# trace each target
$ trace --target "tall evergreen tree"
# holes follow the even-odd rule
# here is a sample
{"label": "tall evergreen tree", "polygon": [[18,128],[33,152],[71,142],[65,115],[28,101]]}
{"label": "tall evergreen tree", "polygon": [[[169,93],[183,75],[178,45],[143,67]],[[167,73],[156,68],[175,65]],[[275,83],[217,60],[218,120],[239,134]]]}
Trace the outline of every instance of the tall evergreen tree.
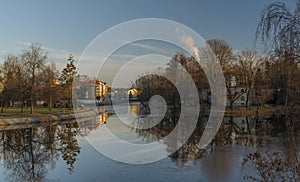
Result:
{"label": "tall evergreen tree", "polygon": [[70,53],[68,60],[68,62],[66,66],[62,71],[61,78],[60,76],[60,81],[61,81],[64,87],[65,93],[68,100],[68,106],[71,110],[72,106],[72,86],[74,79],[75,75],[77,74],[76,70],[76,66],[74,64],[74,56],[71,54]]}

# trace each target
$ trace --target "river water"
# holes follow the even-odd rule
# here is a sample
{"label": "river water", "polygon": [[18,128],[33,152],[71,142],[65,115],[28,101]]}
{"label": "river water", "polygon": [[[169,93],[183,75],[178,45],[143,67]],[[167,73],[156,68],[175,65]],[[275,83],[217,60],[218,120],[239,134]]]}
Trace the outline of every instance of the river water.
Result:
{"label": "river water", "polygon": [[[240,181],[244,180],[244,176],[252,176],[260,179],[260,176],[248,165],[243,166],[243,160],[248,154],[257,151],[285,151],[285,145],[286,141],[282,135],[275,135],[270,131],[274,130],[267,121],[262,121],[259,125],[256,117],[235,117],[231,123],[229,118],[225,118],[220,130],[212,144],[204,150],[197,150],[197,144],[201,136],[196,131],[187,142],[180,150],[166,158],[154,163],[137,165],[118,162],[106,157],[95,149],[87,140],[104,141],[107,139],[99,138],[98,132],[105,127],[111,130],[118,138],[135,143],[148,142],[165,136],[166,127],[161,133],[156,130],[137,131],[127,127],[120,121],[119,117],[114,114],[112,107],[103,107],[99,116],[94,120],[78,123],[75,121],[31,126],[27,125],[11,126],[4,128],[0,131],[0,181],[125,181]],[[140,107],[121,108],[122,109],[135,112],[137,115],[140,111]]]}

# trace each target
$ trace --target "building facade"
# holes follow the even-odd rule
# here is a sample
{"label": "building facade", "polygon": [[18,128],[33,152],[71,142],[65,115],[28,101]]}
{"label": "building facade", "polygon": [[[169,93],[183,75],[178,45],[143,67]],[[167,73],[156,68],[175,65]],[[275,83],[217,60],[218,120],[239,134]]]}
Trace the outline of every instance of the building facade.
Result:
{"label": "building facade", "polygon": [[101,81],[97,78],[89,78],[86,76],[81,76],[79,80],[79,99],[90,100],[95,99],[101,102],[103,102],[106,97],[108,96],[109,88],[106,83],[106,82]]}
{"label": "building facade", "polygon": [[[236,98],[233,103],[233,106],[236,107],[246,106],[247,98],[247,96],[246,89],[242,87],[236,87],[238,88],[234,88],[234,92],[236,96]],[[207,105],[211,105],[212,94],[210,89],[204,89],[202,92],[201,96],[203,103],[201,104]],[[230,107],[230,94],[228,90],[227,89],[227,93],[226,106]]]}

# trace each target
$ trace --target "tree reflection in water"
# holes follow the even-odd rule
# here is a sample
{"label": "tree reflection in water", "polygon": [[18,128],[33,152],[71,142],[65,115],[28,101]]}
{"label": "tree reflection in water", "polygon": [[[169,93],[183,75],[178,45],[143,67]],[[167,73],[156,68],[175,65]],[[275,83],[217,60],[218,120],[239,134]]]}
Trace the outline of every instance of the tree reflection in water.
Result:
{"label": "tree reflection in water", "polygon": [[[209,146],[204,150],[200,148],[199,143],[206,124],[207,118],[200,116],[196,127],[192,135],[183,146],[169,157],[175,162],[177,166],[183,166],[188,162],[195,162],[204,156],[208,157],[210,161],[205,160],[200,164],[205,164],[202,170],[212,179],[223,180],[225,176],[230,176],[234,167],[232,159],[219,153],[222,150],[234,145],[243,146],[250,146],[257,149],[255,153],[244,156],[243,168],[248,164],[253,171],[255,171],[259,178],[247,175],[246,174],[245,179],[258,180],[262,179],[275,181],[280,180],[297,180],[300,175],[299,143],[296,139],[296,133],[294,132],[300,130],[295,127],[295,116],[291,122],[287,122],[291,119],[280,116],[273,115],[271,117],[265,118],[259,118],[258,116],[244,117],[225,117],[221,126],[218,132]],[[180,111],[177,111],[176,108],[169,108],[167,113],[162,121],[154,127],[149,129],[134,129],[145,141],[150,142],[157,141],[168,135],[175,127],[179,118]],[[278,147],[274,140],[274,136],[280,137],[283,143],[280,143]],[[168,151],[173,151],[173,143],[169,143],[165,142]],[[274,146],[265,151],[260,150],[265,146]],[[185,122],[194,119],[184,116]],[[146,122],[151,122],[151,118],[143,121]],[[140,124],[144,127],[145,123],[135,122]],[[137,116],[144,114],[138,111]],[[219,176],[218,173],[224,174]],[[180,132],[177,136],[180,137]],[[133,110],[142,111],[137,109]]]}
{"label": "tree reflection in water", "polygon": [[58,130],[57,134],[59,142],[59,148],[58,148],[61,153],[63,160],[65,160],[68,166],[68,169],[71,174],[74,170],[74,164],[76,160],[78,155],[80,152],[80,148],[77,141],[76,136],[79,134],[80,130],[77,123],[76,122],[74,123],[70,123],[65,125]]}
{"label": "tree reflection in water", "polygon": [[54,125],[42,127],[30,128],[25,128],[9,130],[4,130],[0,131],[0,148],[1,156],[5,168],[8,169],[7,180],[10,181],[39,181],[44,180],[49,168],[54,169],[59,158],[61,156],[67,165],[70,173],[74,171],[74,164],[80,151],[80,148],[77,141],[76,136],[81,133],[81,131],[76,122],[63,125]]}
{"label": "tree reflection in water", "polygon": [[[60,157],[64,160],[68,167],[68,171],[72,174],[77,159],[81,149],[78,143],[77,136],[81,135],[83,136],[88,135],[90,131],[105,123],[110,114],[106,113],[100,116],[100,121],[94,121],[86,122],[80,126],[75,122],[59,125],[54,125],[39,127],[20,128],[0,131],[0,154],[3,161],[3,165],[7,170],[7,181],[40,181],[45,179],[49,169],[54,169]],[[194,163],[205,156],[213,160],[209,162],[204,162],[205,166],[202,170],[209,176],[216,175],[215,171],[227,172],[229,176],[231,174],[233,165],[231,159],[221,156],[218,152],[225,146],[241,145],[246,146],[253,146],[257,148],[263,145],[270,146],[273,140],[266,136],[276,136],[281,129],[281,124],[275,123],[276,119],[272,118],[265,120],[254,117],[231,117],[225,118],[217,134],[209,146],[205,149],[201,149],[199,144],[207,121],[206,117],[200,115],[197,125],[189,139],[183,144],[181,148],[174,153],[170,154],[170,157],[177,166],[181,167],[188,163]],[[157,141],[163,138],[173,131],[178,122],[180,111],[174,107],[169,107],[162,121],[157,124],[153,127],[148,129],[133,129],[144,141],[149,142]],[[140,120],[141,115],[145,119],[150,110],[140,108],[139,104],[130,109],[138,116],[133,124],[144,128],[148,125],[152,125],[153,120],[149,119]],[[299,150],[294,150],[296,146],[293,138],[287,138],[290,142],[283,146],[283,153],[286,154],[288,161],[299,163],[298,155]],[[173,151],[176,146],[174,141],[164,143],[167,147],[167,151]],[[177,137],[178,140],[185,130],[178,130]],[[189,116],[184,116],[184,121],[188,121],[194,119]]]}
{"label": "tree reflection in water", "polygon": [[[161,121],[153,127],[149,128],[146,125],[153,126],[152,123],[157,122],[155,117],[145,117],[149,111],[142,106],[136,105],[131,105],[131,110],[137,117],[132,125],[136,126],[132,130],[137,133],[139,137],[141,137],[144,141],[149,142],[157,141],[164,138],[171,132],[172,132],[178,123],[179,117],[180,109],[173,107],[167,109],[167,113]],[[167,147],[167,150],[171,153],[177,148],[177,144],[185,141],[180,137],[188,135],[184,132],[190,129],[193,133],[181,148],[174,153],[169,156],[176,164],[180,166],[185,164],[186,162],[200,158],[203,154],[204,150],[200,149],[200,145],[199,145],[201,137],[200,137],[203,131],[203,123],[199,122],[198,123],[195,129],[191,128],[183,128],[175,133],[176,138],[173,140],[169,140],[164,143]],[[188,115],[186,116],[181,116],[184,121],[195,119]],[[184,126],[182,127],[194,127],[192,126]],[[139,129],[141,128],[148,128],[148,129]],[[160,116],[157,117],[160,118]]]}
{"label": "tree reflection in water", "polygon": [[249,167],[258,174],[259,178],[253,176],[247,175],[243,178],[255,181],[299,181],[300,177],[300,173],[299,142],[299,137],[297,133],[299,130],[299,125],[297,125],[299,121],[297,121],[298,117],[296,114],[284,115],[277,111],[277,114],[273,114],[268,121],[276,125],[271,131],[271,135],[275,135],[281,134],[284,141],[284,143],[280,146],[280,150],[273,151],[271,150],[267,150],[265,151],[258,148],[255,153],[248,154],[244,159],[243,166],[247,166]]}
{"label": "tree reflection in water", "polygon": [[[265,143],[269,143],[272,142],[270,138],[263,136],[270,136],[273,131],[276,130],[273,125],[266,121],[255,117],[225,117],[223,122],[218,132],[211,143],[210,146],[205,149],[201,149],[199,144],[200,144],[201,137],[207,122],[208,118],[203,116],[199,116],[198,122],[191,136],[184,144],[181,148],[174,153],[170,155],[171,159],[179,166],[183,166],[186,162],[194,162],[205,154],[212,155],[219,146],[232,145],[253,146],[258,147]],[[157,141],[168,135],[175,127],[178,121],[180,112],[174,107],[169,107],[163,120],[153,127],[148,129],[139,129],[140,128],[133,129],[144,141],[149,142]],[[143,119],[142,123],[137,117],[141,116],[145,117],[145,113],[142,111],[146,109],[133,108],[133,110],[137,116],[134,125],[136,126],[140,125],[144,128],[146,124],[152,122],[151,117],[147,120]],[[173,151],[174,148],[173,143],[165,143],[169,151]],[[194,119],[187,116],[183,116],[185,122]],[[178,138],[180,138],[180,133],[178,133]],[[139,106],[130,106],[134,108]]]}

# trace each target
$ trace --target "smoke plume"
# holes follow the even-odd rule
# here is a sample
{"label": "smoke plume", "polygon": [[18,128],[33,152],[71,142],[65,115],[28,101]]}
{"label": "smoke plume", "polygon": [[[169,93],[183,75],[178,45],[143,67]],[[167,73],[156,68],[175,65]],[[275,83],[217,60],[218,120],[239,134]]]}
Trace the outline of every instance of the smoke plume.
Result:
{"label": "smoke plume", "polygon": [[199,62],[200,62],[199,50],[196,46],[195,48],[194,39],[190,36],[184,36],[180,38],[183,44],[185,44],[187,47],[192,53],[195,59]]}

